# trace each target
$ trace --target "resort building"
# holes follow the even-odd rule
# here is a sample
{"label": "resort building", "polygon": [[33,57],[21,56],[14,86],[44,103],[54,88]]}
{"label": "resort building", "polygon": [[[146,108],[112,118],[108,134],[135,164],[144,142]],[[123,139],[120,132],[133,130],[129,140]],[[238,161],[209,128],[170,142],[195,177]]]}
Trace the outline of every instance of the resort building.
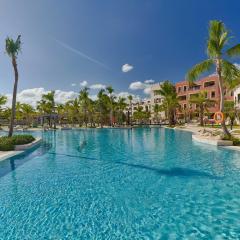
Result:
{"label": "resort building", "polygon": [[235,105],[237,109],[240,109],[240,87],[239,85],[236,89],[235,87],[234,94],[234,99]]}
{"label": "resort building", "polygon": [[[213,114],[219,110],[220,95],[218,83],[218,79],[217,75],[210,75],[208,76],[197,81],[196,81],[191,87],[187,81],[183,81],[176,83],[176,89],[179,100],[180,106],[180,110],[178,110],[177,115],[178,118],[183,118],[186,113],[190,114],[196,112],[196,108],[197,108],[196,104],[192,104],[188,101],[192,98],[191,97],[195,96],[201,92],[203,91],[206,92],[206,98],[208,98],[215,101],[216,102],[212,104],[212,106],[208,108],[209,113],[209,117],[211,118]],[[225,99],[228,100],[234,100],[233,93],[234,92],[225,91]]]}

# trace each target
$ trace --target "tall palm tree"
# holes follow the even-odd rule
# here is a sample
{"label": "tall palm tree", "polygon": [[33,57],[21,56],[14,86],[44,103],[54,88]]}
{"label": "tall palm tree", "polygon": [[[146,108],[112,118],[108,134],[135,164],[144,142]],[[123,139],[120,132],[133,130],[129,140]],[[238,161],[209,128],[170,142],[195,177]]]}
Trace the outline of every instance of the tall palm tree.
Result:
{"label": "tall palm tree", "polygon": [[175,87],[171,82],[167,81],[166,81],[161,85],[161,89],[156,91],[164,97],[163,103],[160,105],[162,109],[164,109],[166,113],[169,123],[170,126],[175,125],[175,115],[177,107],[179,107],[179,105],[176,91]]}
{"label": "tall palm tree", "polygon": [[18,78],[17,57],[21,49],[21,35],[19,35],[15,41],[12,39],[8,37],[7,36],[6,43],[6,47],[5,45],[6,52],[11,59],[15,77],[13,92],[12,102],[12,106],[10,122],[9,131],[8,136],[11,137],[13,133],[13,130],[16,112],[16,99],[17,95],[18,79]]}
{"label": "tall palm tree", "polygon": [[106,89],[109,95],[109,99],[110,111],[110,117],[109,115],[110,121],[110,126],[114,125],[113,124],[113,113],[114,97],[116,96],[113,96],[114,88],[113,90],[112,86],[108,86]]}
{"label": "tall palm tree", "polygon": [[189,101],[191,103],[197,104],[196,105],[199,112],[200,125],[203,126],[204,126],[204,115],[205,111],[208,111],[208,108],[216,101],[206,98],[206,91],[202,91],[196,95],[192,96]]}
{"label": "tall palm tree", "polygon": [[[218,76],[218,80],[220,95],[220,111],[224,113],[224,88],[231,88],[235,86],[239,82],[240,78],[240,72],[238,68],[233,64],[229,62],[227,57],[232,57],[240,54],[240,43],[232,47],[227,49],[227,44],[228,46],[229,41],[232,37],[222,21],[212,20],[209,24],[209,35],[207,43],[207,51],[208,59],[196,65],[188,72],[186,77],[191,85],[203,72],[208,72],[215,67],[216,72]],[[231,136],[226,126],[225,121],[221,123],[224,134]]]}
{"label": "tall palm tree", "polygon": [[125,98],[121,97],[120,96],[117,102],[118,116],[119,123],[122,125],[123,124],[123,120],[125,116],[124,113],[124,111],[127,105],[126,100]]}

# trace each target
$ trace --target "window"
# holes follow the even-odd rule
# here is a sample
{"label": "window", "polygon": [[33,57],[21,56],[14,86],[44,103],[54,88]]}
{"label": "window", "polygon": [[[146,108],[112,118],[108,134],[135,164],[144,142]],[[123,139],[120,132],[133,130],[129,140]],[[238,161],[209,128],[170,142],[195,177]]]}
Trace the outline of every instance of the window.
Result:
{"label": "window", "polygon": [[184,86],[184,92],[187,90],[187,86]]}
{"label": "window", "polygon": [[214,91],[212,92],[211,93],[211,98],[215,98],[215,91]]}
{"label": "window", "polygon": [[238,96],[238,103],[240,103],[240,94],[236,95]]}
{"label": "window", "polygon": [[205,97],[207,100],[208,96],[208,93],[206,91],[205,93]]}
{"label": "window", "polygon": [[185,95],[181,96],[180,96],[177,98],[181,101],[188,99],[187,98],[187,96]]}
{"label": "window", "polygon": [[205,82],[204,85],[204,87],[211,87],[215,85],[215,81],[208,81],[210,82]]}
{"label": "window", "polygon": [[178,92],[181,92],[181,87],[178,87]]}
{"label": "window", "polygon": [[188,107],[187,106],[185,103],[183,106],[184,110]]}

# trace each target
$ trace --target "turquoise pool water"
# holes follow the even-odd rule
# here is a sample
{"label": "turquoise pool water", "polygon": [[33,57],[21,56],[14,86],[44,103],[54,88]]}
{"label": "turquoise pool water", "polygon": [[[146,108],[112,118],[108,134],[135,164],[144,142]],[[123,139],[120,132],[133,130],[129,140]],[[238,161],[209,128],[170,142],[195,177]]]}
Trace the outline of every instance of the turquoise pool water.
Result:
{"label": "turquoise pool water", "polygon": [[0,239],[130,239],[240,239],[240,153],[202,144],[192,142],[190,133],[165,129],[145,129],[124,130],[108,129],[61,131],[34,134],[43,136],[44,144],[32,152],[20,157],[5,161],[0,163]]}

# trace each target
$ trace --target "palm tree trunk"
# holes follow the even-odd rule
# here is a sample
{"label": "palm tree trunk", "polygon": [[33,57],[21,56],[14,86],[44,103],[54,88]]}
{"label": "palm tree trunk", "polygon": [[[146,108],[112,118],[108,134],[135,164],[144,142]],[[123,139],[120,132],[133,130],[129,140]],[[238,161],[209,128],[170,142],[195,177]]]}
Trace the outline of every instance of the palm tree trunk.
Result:
{"label": "palm tree trunk", "polygon": [[[219,83],[220,99],[220,112],[224,112],[224,94],[223,85],[223,81],[221,73],[222,70],[221,69],[220,59],[217,59],[216,66],[216,71],[218,75]],[[227,128],[226,123],[225,125],[225,120],[224,118],[221,124],[224,135],[226,135],[230,137],[231,135]]]}
{"label": "palm tree trunk", "polygon": [[14,69],[15,79],[13,92],[12,107],[12,112],[11,114],[10,123],[8,137],[11,137],[13,134],[13,129],[16,113],[16,99],[17,95],[18,79],[18,71],[17,67],[16,58],[14,57],[12,57],[12,64]]}
{"label": "palm tree trunk", "polygon": [[199,111],[200,117],[199,115],[200,119],[200,126],[204,126],[203,118],[204,112],[204,108],[201,104],[200,109],[200,113]]}

